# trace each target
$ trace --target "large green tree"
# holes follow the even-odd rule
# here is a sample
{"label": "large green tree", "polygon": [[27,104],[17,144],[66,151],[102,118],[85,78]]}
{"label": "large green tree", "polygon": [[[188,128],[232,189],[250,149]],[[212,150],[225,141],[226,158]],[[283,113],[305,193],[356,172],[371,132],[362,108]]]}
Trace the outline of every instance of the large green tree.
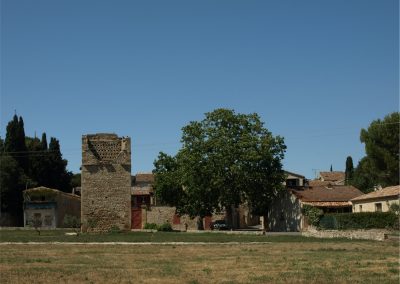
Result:
{"label": "large green tree", "polygon": [[236,114],[233,110],[223,109],[218,109],[212,112],[205,114],[205,118],[201,121],[190,122],[187,126],[183,127],[182,142],[182,148],[175,157],[170,157],[174,162],[175,167],[173,171],[165,170],[160,173],[160,163],[165,166],[165,155],[161,153],[159,159],[155,162],[156,168],[156,191],[161,191],[158,195],[163,196],[167,186],[162,187],[158,184],[158,180],[163,180],[165,176],[174,177],[178,181],[174,186],[179,193],[181,203],[177,204],[182,213],[202,217],[224,209],[229,213],[231,209],[242,203],[246,202],[255,214],[265,215],[270,201],[282,188],[282,183],[285,177],[281,163],[286,148],[281,137],[274,137],[264,126],[257,114]]}
{"label": "large green tree", "polygon": [[22,192],[25,188],[41,185],[51,187],[69,192],[71,189],[71,173],[66,170],[67,161],[62,159],[59,143],[57,139],[52,138],[51,144],[48,150],[46,135],[44,132],[40,141],[38,138],[25,137],[24,122],[22,118],[15,115],[7,125],[5,138],[4,142],[0,137],[0,182],[1,204],[1,211],[8,213],[17,220],[17,225],[22,225]]}
{"label": "large green tree", "polygon": [[354,174],[353,184],[365,192],[372,190],[373,186],[378,184],[382,186],[399,185],[399,149],[400,145],[399,141],[400,123],[400,117],[399,112],[395,112],[388,115],[382,120],[378,119],[372,122],[368,128],[369,129],[361,129],[360,141],[365,144],[366,155],[359,163]]}

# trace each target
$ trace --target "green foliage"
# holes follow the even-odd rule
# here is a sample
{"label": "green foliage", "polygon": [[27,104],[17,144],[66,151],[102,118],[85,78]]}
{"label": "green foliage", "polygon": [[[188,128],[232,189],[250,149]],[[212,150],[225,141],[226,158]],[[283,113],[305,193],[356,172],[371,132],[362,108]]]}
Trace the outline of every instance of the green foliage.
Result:
{"label": "green foliage", "polygon": [[[25,188],[25,182],[27,181],[27,177],[24,175],[23,170],[19,168],[18,164],[16,160],[10,156],[0,156],[0,188],[1,210],[2,212],[6,211],[14,215],[22,216],[22,190]],[[18,210],[19,207],[21,210]]]}
{"label": "green foliage", "polygon": [[395,213],[397,215],[399,215],[400,213],[400,205],[397,203],[392,203],[389,207],[389,211]]}
{"label": "green foliage", "polygon": [[340,230],[353,229],[399,229],[399,217],[395,213],[391,212],[362,212],[360,213],[345,213],[325,214],[321,219],[319,226],[324,229],[336,229]]}
{"label": "green foliage", "polygon": [[72,188],[80,187],[81,185],[81,174],[79,173],[75,174],[73,174],[71,178],[71,184]]}
{"label": "green foliage", "polygon": [[113,234],[117,234],[122,233],[122,231],[118,226],[114,225],[110,228],[109,233]]}
{"label": "green foliage", "polygon": [[354,170],[353,161],[351,156],[348,156],[346,159],[346,164],[345,177],[345,181],[346,185],[349,184],[351,184],[352,178],[353,180]]}
{"label": "green foliage", "polygon": [[169,232],[173,231],[172,227],[170,223],[165,223],[157,227],[157,230],[160,231]]}
{"label": "green foliage", "polygon": [[7,124],[5,140],[0,139],[0,185],[1,208],[2,212],[8,212],[20,222],[14,225],[22,225],[22,207],[23,198],[22,191],[26,188],[30,188],[38,186],[44,186],[70,192],[71,188],[71,174],[66,169],[67,161],[62,159],[58,140],[52,138],[52,148],[48,150],[47,143],[46,134],[43,132],[42,139],[27,137],[25,135],[23,118],[14,115],[13,119]]}
{"label": "green foliage", "polygon": [[155,187],[157,196],[171,205],[175,205],[179,214],[188,214],[192,217],[200,216],[202,218],[224,208],[229,208],[247,201],[254,214],[263,215],[267,210],[270,201],[282,187],[282,183],[285,179],[281,162],[286,148],[281,137],[274,137],[264,126],[257,114],[236,114],[233,110],[219,109],[205,114],[205,120],[191,122],[182,129],[182,148],[174,158],[161,153],[155,164],[156,183]]}
{"label": "green foliage", "polygon": [[81,227],[81,222],[79,217],[66,214],[64,217],[63,223],[65,228],[72,228],[77,229]]}
{"label": "green foliage", "polygon": [[400,116],[399,112],[395,112],[389,115],[388,115],[382,120],[379,119],[372,122],[367,130],[363,129],[361,131],[360,138],[361,142],[365,144],[366,156],[360,161],[354,174],[354,179],[352,184],[361,189],[362,191],[367,192],[372,190],[373,186],[379,184],[383,186],[398,185],[399,183],[399,150]]}
{"label": "green foliage", "polygon": [[322,216],[318,224],[317,224],[319,228],[327,230],[337,230],[338,227],[337,222],[335,217],[331,215],[325,215],[323,216]]}
{"label": "green foliage", "polygon": [[144,229],[151,230],[157,230],[158,228],[157,224],[153,223],[145,223],[144,228]]}
{"label": "green foliage", "polygon": [[323,211],[320,209],[310,205],[303,205],[302,209],[303,213],[307,218],[310,224],[314,226],[318,226],[320,220],[323,215]]}

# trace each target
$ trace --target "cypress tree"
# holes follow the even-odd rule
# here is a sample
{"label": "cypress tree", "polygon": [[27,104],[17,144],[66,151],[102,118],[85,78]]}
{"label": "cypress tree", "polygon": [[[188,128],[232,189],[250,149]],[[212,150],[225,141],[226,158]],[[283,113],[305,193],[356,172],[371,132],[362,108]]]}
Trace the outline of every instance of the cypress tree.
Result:
{"label": "cypress tree", "polygon": [[351,156],[348,156],[346,159],[346,164],[345,177],[345,181],[346,185],[352,184],[351,183],[353,178],[354,172],[353,161]]}
{"label": "cypress tree", "polygon": [[8,153],[12,154],[18,151],[18,127],[19,127],[17,115],[14,115],[13,119],[9,122],[6,128],[5,147],[5,152],[10,152]]}
{"label": "cypress tree", "polygon": [[46,134],[45,132],[43,133],[42,134],[41,145],[42,145],[41,149],[44,150],[48,150],[48,147]]}
{"label": "cypress tree", "polygon": [[59,141],[55,138],[51,136],[49,146],[48,172],[49,180],[48,179],[49,184],[48,186],[61,190],[61,191],[70,192],[71,188],[71,180],[72,174],[66,170],[67,162],[66,160],[62,159],[62,154],[61,154]]}

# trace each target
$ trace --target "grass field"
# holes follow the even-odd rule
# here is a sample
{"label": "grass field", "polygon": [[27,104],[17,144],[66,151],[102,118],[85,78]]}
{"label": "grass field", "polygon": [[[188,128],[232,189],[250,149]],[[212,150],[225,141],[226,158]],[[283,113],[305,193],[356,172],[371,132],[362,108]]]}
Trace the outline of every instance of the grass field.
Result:
{"label": "grass field", "polygon": [[[397,241],[380,242],[306,239],[299,237],[288,237],[238,236],[215,234],[153,233],[153,238],[158,241],[180,238],[195,242],[202,238],[214,241],[219,238],[225,241],[237,241],[237,237],[247,237],[264,241],[271,241],[271,243],[250,244],[246,243],[234,244],[145,245],[92,245],[56,244],[34,245],[28,244],[0,245],[1,252],[0,263],[1,283],[174,283],[345,283],[399,283],[399,245]],[[147,238],[152,234],[134,233],[130,234],[118,234],[121,238],[140,239]],[[91,235],[92,239],[103,237],[115,241],[115,233],[105,235]],[[4,236],[5,231],[0,231],[2,241],[11,236]],[[48,235],[62,235],[48,231]]]}
{"label": "grass field", "polygon": [[[68,236],[64,234],[69,230],[43,230],[39,236],[34,230],[0,230],[0,242],[216,242],[220,243],[231,242],[324,242],[328,240],[314,238],[310,238],[299,236],[266,236],[260,235],[234,234],[232,235],[221,232],[211,233],[196,233],[174,232],[157,232],[153,233],[145,232],[110,233],[98,234],[82,234],[78,236]],[[352,242],[348,239],[333,239],[328,242]]]}

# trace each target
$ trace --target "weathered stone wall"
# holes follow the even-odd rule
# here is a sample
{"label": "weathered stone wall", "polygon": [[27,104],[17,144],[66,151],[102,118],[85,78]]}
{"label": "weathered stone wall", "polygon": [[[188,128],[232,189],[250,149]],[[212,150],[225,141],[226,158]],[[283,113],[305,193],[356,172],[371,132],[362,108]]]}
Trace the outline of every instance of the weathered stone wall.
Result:
{"label": "weathered stone wall", "polygon": [[302,236],[321,238],[338,238],[359,239],[374,240],[381,241],[386,240],[388,232],[383,230],[318,230],[310,226],[307,231],[302,232]]}
{"label": "weathered stone wall", "polygon": [[114,134],[96,134],[82,136],[82,164],[81,181],[82,185],[81,202],[81,219],[83,231],[107,231],[116,227],[122,230],[129,230],[131,225],[131,153],[130,138],[120,138]]}
{"label": "weathered stone wall", "polygon": [[[165,223],[170,223],[173,229],[176,230],[185,231],[186,229],[185,223],[187,225],[187,230],[197,230],[197,219],[191,219],[188,215],[184,215],[180,216],[179,220],[179,224],[176,224],[177,219],[174,220],[174,217],[176,208],[167,206],[153,206],[148,209],[142,209],[146,212],[142,212],[142,224],[149,223],[154,223],[158,225],[161,225]],[[212,223],[213,221],[218,220],[224,219],[225,215],[223,214],[214,214],[211,219]],[[203,220],[203,224],[206,222]]]}
{"label": "weathered stone wall", "polygon": [[268,212],[268,217],[267,222],[269,231],[276,232],[296,232],[302,230],[301,221],[302,217],[300,201],[292,194],[288,191],[284,189],[273,201]]}
{"label": "weathered stone wall", "polygon": [[81,216],[81,204],[80,197],[76,195],[69,194],[61,192],[59,192],[56,199],[57,203],[57,207],[56,212],[57,221],[56,226],[59,227],[64,227],[64,219],[66,215],[72,216],[80,218]]}

